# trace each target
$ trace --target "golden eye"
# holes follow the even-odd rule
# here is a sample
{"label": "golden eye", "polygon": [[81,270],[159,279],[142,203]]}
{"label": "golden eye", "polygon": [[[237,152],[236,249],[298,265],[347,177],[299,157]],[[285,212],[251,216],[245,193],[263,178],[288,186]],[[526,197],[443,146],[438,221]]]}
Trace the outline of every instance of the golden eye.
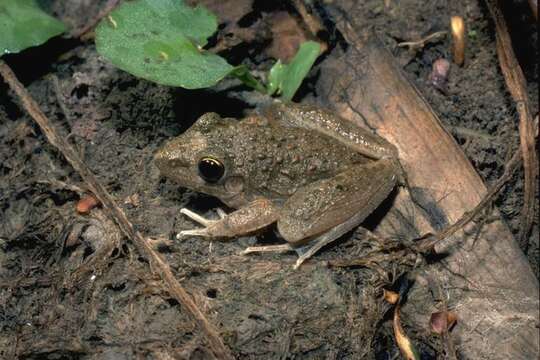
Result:
{"label": "golden eye", "polygon": [[198,168],[199,174],[203,180],[209,183],[215,183],[219,181],[223,177],[225,170],[224,164],[215,158],[211,157],[203,157],[198,164]]}

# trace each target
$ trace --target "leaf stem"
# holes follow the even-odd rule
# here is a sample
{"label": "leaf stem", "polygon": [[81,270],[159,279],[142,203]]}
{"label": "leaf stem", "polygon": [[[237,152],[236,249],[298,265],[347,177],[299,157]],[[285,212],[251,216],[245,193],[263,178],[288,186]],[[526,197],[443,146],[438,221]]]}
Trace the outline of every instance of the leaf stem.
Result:
{"label": "leaf stem", "polygon": [[256,90],[263,94],[267,94],[266,87],[257,79],[253,76],[245,65],[239,65],[233,69],[233,71],[229,74],[234,77],[240,80],[246,85]]}

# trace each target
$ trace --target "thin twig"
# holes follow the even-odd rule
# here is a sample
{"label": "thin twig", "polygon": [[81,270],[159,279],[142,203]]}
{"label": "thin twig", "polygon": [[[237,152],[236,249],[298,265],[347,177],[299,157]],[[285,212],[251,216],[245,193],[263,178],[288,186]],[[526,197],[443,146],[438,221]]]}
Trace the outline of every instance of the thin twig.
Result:
{"label": "thin twig", "polygon": [[524,202],[522,210],[522,214],[521,227],[518,239],[521,247],[526,249],[528,236],[534,220],[534,207],[537,183],[536,179],[538,172],[537,156],[535,146],[534,124],[532,119],[530,102],[527,94],[526,83],[523,73],[515,56],[505,20],[501,13],[497,0],[486,0],[487,6],[494,20],[496,29],[496,46],[502,72],[504,76],[506,84],[511,95],[515,102],[519,117],[519,122],[520,144],[523,160],[525,178],[524,185]]}
{"label": "thin twig", "polygon": [[408,47],[411,49],[420,49],[424,47],[427,42],[438,40],[440,38],[446,36],[447,32],[448,31],[440,31],[433,33],[419,40],[415,41],[411,41],[401,42],[396,45],[399,47]]}
{"label": "thin twig", "polygon": [[488,192],[476,206],[474,209],[463,214],[461,218],[453,224],[442,231],[421,241],[416,248],[421,252],[431,251],[436,243],[447,238],[452,235],[457,231],[463,228],[467,224],[490,203],[493,199],[512,176],[515,171],[521,163],[521,153],[517,150],[505,166],[505,169],[503,174],[488,191]]}
{"label": "thin twig", "polygon": [[106,17],[111,12],[118,6],[121,0],[109,0],[105,5],[100,11],[97,16],[93,18],[83,27],[78,29],[74,29],[71,33],[72,38],[80,38],[85,36],[91,31],[92,31],[102,18]]}
{"label": "thin twig", "polygon": [[135,245],[140,253],[145,255],[154,264],[151,268],[156,270],[167,285],[170,293],[191,315],[202,329],[206,337],[209,346],[217,359],[233,359],[231,352],[224,344],[217,331],[197,306],[191,297],[175,278],[168,264],[153,248],[152,244],[135,229],[123,211],[116,203],[113,198],[97,179],[90,169],[85,165],[71,145],[55,131],[50,121],[41,110],[36,102],[16,77],[10,67],[0,59],[0,73],[11,88],[19,98],[24,108],[37,123],[50,143],[60,151],[86,183],[88,187],[101,202],[108,213],[115,221],[122,231]]}

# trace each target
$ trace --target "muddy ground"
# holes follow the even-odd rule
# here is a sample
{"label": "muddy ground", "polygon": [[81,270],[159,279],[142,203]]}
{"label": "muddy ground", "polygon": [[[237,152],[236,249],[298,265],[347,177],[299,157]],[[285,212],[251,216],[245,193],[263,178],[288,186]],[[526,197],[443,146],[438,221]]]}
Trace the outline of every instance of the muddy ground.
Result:
{"label": "muddy ground", "polygon": [[[360,256],[369,246],[356,231],[321,252],[298,271],[292,270],[294,254],[237,256],[242,249],[256,242],[276,243],[274,232],[227,242],[211,243],[194,238],[175,241],[176,232],[197,226],[178,213],[183,206],[210,215],[220,201],[182,188],[161,177],[152,162],[153,153],[166,140],[184,131],[201,115],[212,110],[224,116],[240,117],[261,100],[234,81],[226,81],[214,89],[191,91],[170,88],[143,81],[115,68],[97,54],[93,41],[60,38],[20,54],[5,57],[57,128],[75,145],[84,160],[127,213],[130,220],[144,236],[164,239],[158,249],[238,359],[393,359],[399,352],[394,342],[387,306],[380,299],[380,290],[410,268],[402,264],[386,264],[379,271],[365,268],[339,269],[325,267],[324,260]],[[0,359],[202,359],[211,358],[201,332],[132,245],[99,207],[87,215],[78,215],[74,207],[86,191],[85,184],[14,99],[4,83],[0,83]],[[505,163],[518,146],[518,117],[498,65],[493,26],[483,2],[470,0],[460,2],[407,0],[391,2],[387,9],[382,0],[359,1],[366,26],[374,29],[462,147],[488,185],[501,176]],[[282,29],[302,28],[298,15],[286,1],[271,2],[239,0],[233,10],[223,8],[221,33],[212,41],[234,65],[242,61],[259,70],[267,70],[274,55],[288,56],[286,46],[305,36],[294,31],[292,35]],[[462,14],[468,27],[468,47],[465,67],[451,66],[446,92],[436,88],[428,79],[434,61],[439,58],[451,59],[449,37],[432,42],[414,53],[396,45],[400,42],[420,38],[436,31],[447,30],[450,14]],[[538,57],[537,34],[527,1],[514,1],[505,8],[518,57],[523,68],[536,115],[538,111]],[[328,30],[323,34],[331,49],[317,63],[295,99],[316,98],[321,68],[347,46],[332,24],[332,16],[338,12],[332,1],[318,2],[316,7]],[[74,28],[80,28],[105,5],[106,1],[50,1],[42,2],[45,8]],[[518,234],[523,192],[523,173],[520,169],[495,202],[513,233]],[[441,344],[426,328],[408,328],[424,359],[441,357]],[[538,221],[523,249],[538,274]],[[370,218],[367,226],[374,229],[378,218]]]}

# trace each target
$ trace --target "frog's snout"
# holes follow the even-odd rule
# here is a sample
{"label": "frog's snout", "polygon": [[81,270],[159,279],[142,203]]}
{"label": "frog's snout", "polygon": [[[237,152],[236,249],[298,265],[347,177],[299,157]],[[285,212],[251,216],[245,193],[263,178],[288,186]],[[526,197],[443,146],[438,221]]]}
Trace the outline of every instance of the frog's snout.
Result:
{"label": "frog's snout", "polygon": [[187,151],[186,147],[181,144],[177,142],[170,142],[162,146],[153,156],[153,160],[156,167],[160,170],[162,174],[167,174],[176,171],[181,168],[187,168],[191,166],[191,160],[187,155]]}

